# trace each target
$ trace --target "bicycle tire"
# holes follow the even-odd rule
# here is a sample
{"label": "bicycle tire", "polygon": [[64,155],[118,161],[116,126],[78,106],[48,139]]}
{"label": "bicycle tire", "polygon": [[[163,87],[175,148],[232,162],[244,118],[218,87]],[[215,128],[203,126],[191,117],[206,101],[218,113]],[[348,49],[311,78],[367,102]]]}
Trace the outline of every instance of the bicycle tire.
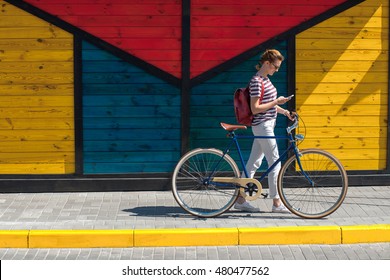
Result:
{"label": "bicycle tire", "polygon": [[210,149],[196,149],[189,152],[182,157],[177,164],[174,170],[172,178],[172,191],[175,199],[182,209],[191,214],[199,217],[206,218],[218,216],[228,210],[235,202],[239,194],[239,188],[235,187],[229,187],[221,188],[209,182],[208,179],[212,173],[214,177],[232,177],[239,178],[240,172],[234,160],[228,155],[223,156],[223,152],[216,149],[208,148]]}
{"label": "bicycle tire", "polygon": [[285,206],[293,213],[301,217],[315,219],[322,218],[331,214],[338,209],[344,200],[347,193],[348,185],[348,181],[347,174],[343,166],[337,158],[328,152],[318,149],[308,149],[300,151],[300,159],[303,171],[309,176],[313,183],[311,184],[302,171],[294,155],[287,160],[280,171],[278,179],[278,189],[280,197]]}

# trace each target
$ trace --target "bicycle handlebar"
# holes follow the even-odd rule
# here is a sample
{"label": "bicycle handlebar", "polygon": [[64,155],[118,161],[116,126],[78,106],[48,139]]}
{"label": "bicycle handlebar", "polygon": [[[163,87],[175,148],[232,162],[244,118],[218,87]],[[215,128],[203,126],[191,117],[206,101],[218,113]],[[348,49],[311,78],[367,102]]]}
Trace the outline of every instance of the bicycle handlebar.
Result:
{"label": "bicycle handlebar", "polygon": [[295,118],[294,123],[290,126],[286,128],[288,134],[291,134],[292,131],[298,127],[298,121],[299,117],[297,113],[295,113]]}

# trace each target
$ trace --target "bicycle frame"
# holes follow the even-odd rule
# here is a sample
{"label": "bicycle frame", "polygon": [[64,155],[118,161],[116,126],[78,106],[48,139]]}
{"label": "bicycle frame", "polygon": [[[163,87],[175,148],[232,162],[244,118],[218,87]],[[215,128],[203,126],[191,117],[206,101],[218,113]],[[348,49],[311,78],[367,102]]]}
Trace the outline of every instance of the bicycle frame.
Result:
{"label": "bicycle frame", "polygon": [[[231,141],[223,152],[223,155],[220,160],[216,165],[216,167],[212,173],[207,180],[209,183],[219,164],[225,156],[225,155],[229,153],[234,143],[235,148],[237,149],[241,164],[243,170],[246,178],[249,178],[249,176],[239,143],[239,139],[284,139],[289,141],[289,145],[287,149],[279,156],[278,160],[269,167],[257,180],[260,182],[272,171],[274,167],[284,159],[288,157],[288,153],[292,150],[296,156],[297,162],[302,172],[311,185],[313,186],[314,184],[307,173],[303,169],[300,161],[299,150],[295,143],[294,137],[291,132],[296,126],[296,123],[286,129],[288,133],[286,136],[256,136],[238,135],[233,131],[229,132],[229,136],[231,139]],[[213,183],[218,186],[227,186],[227,183],[217,182],[214,181]]]}

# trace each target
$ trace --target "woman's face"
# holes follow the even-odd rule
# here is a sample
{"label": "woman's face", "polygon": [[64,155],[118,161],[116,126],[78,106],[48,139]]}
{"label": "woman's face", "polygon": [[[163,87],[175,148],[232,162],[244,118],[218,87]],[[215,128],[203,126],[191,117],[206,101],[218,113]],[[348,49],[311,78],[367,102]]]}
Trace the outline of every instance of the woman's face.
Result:
{"label": "woman's face", "polygon": [[266,61],[266,63],[268,66],[268,75],[272,75],[271,76],[276,72],[278,72],[279,68],[281,67],[282,61],[278,60],[274,60],[276,61]]}

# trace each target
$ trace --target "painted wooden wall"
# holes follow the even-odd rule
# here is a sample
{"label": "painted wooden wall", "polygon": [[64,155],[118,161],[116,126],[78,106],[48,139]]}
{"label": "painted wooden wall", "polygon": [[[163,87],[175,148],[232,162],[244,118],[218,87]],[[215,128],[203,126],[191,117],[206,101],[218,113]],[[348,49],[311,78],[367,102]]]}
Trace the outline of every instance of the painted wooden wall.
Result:
{"label": "painted wooden wall", "polygon": [[0,15],[0,174],[60,174],[75,173],[74,121],[73,46],[73,36],[57,27],[42,20],[3,1],[0,1],[1,10]]}
{"label": "painted wooden wall", "polygon": [[307,139],[303,142],[302,147],[316,147],[328,150],[339,158],[348,170],[382,170],[386,168],[387,160],[387,140],[389,87],[389,1],[377,0],[368,0],[317,25],[298,35],[296,41],[296,83],[297,109],[304,119],[306,124]]}
{"label": "painted wooden wall", "polygon": [[104,174],[138,172],[165,172],[174,168],[175,164],[180,157],[180,93],[179,89],[112,55],[88,43],[82,42],[82,49],[83,71],[82,75],[83,93],[83,162],[85,174]]}
{"label": "painted wooden wall", "polygon": [[[220,122],[231,123],[236,123],[233,107],[232,99],[234,90],[239,87],[245,87],[256,72],[255,67],[259,60],[260,54],[236,66],[206,82],[193,88],[191,96],[191,121],[190,138],[191,148],[202,147],[214,147],[222,150],[225,149],[229,139],[226,138],[226,132],[220,127]],[[288,96],[287,85],[287,64],[283,63],[279,71],[270,78],[277,90],[279,95]],[[280,135],[286,135],[287,118],[281,115],[277,121],[277,126],[275,130],[275,134]],[[252,146],[252,140],[243,140],[240,143],[245,160],[249,158],[250,151]],[[284,57],[288,60],[287,49],[287,43],[283,42],[273,47],[280,50]],[[287,142],[284,140],[278,140],[278,146],[281,153],[287,148]],[[238,162],[239,158],[238,154],[233,150],[231,155]],[[240,131],[241,134],[253,135],[250,128],[246,131]],[[281,107],[287,108],[287,103]]]}
{"label": "painted wooden wall", "polygon": [[[287,59],[280,71],[271,78],[281,95],[296,93],[296,108],[305,120],[307,138],[300,147],[319,147],[330,151],[340,158],[348,170],[382,171],[387,168],[388,158],[388,54],[389,0],[274,0],[224,0],[60,0],[0,0],[0,140],[0,175],[74,174],[80,177],[87,175],[165,174],[169,175],[184,148],[215,146],[222,149],[225,141],[225,133],[219,126],[219,122],[234,122],[233,95],[235,88],[245,86],[255,72],[254,68],[262,51],[268,48],[278,48]],[[277,134],[285,134],[286,118],[279,117]],[[244,146],[244,156],[248,157],[251,144],[249,140]],[[279,146],[282,151],[287,144],[280,141]]]}

